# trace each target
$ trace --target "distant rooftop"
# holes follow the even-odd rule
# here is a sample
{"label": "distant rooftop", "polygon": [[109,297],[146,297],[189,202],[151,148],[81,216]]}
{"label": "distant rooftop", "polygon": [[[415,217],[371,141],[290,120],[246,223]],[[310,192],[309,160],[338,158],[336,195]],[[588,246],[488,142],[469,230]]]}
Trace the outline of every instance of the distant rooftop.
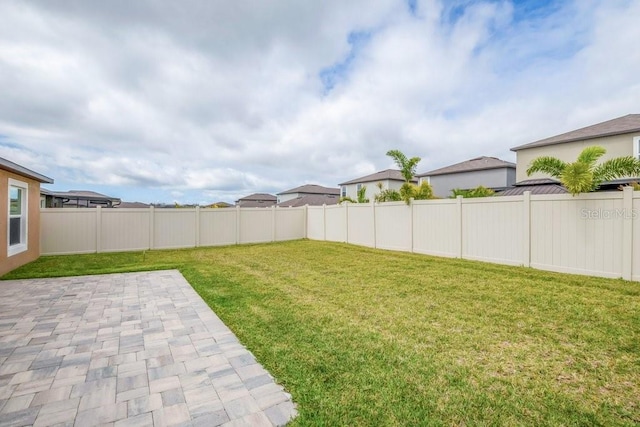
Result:
{"label": "distant rooftop", "polygon": [[640,132],[640,114],[631,114],[565,133],[530,143],[511,148],[512,152],[524,149],[552,145],[576,141],[592,139],[602,137],[618,135],[635,132]]}
{"label": "distant rooftop", "polygon": [[288,190],[278,193],[278,195],[295,193],[314,194],[331,194],[340,195],[340,189],[336,188],[331,188],[313,184],[306,184],[301,186]]}
{"label": "distant rooftop", "polygon": [[[404,178],[399,170],[393,169],[388,169],[381,171],[345,182],[338,184],[341,185],[348,185],[353,184],[373,182],[377,182],[385,180],[404,181]],[[411,181],[416,181],[415,179]]]}
{"label": "distant rooftop", "polygon": [[273,195],[265,193],[255,193],[248,196],[239,199],[239,200],[244,201],[277,201],[277,197]]}
{"label": "distant rooftop", "polygon": [[419,177],[441,175],[456,173],[503,168],[516,168],[516,164],[493,157],[482,156],[452,165],[437,169],[417,175]]}
{"label": "distant rooftop", "polygon": [[294,199],[288,200],[277,205],[277,206],[282,207],[299,207],[307,205],[311,206],[334,205],[338,203],[339,199],[339,195],[313,194],[308,194]]}

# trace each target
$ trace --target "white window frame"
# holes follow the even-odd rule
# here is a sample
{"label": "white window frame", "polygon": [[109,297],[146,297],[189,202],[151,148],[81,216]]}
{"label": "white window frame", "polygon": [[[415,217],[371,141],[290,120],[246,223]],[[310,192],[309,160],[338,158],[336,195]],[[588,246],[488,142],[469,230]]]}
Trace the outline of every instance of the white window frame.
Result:
{"label": "white window frame", "polygon": [[633,154],[634,158],[639,159],[640,159],[640,136],[637,136],[633,138]]}
{"label": "white window frame", "polygon": [[[28,250],[28,184],[24,182],[9,178],[8,183],[8,190],[7,199],[8,203],[7,210],[7,255],[12,256],[24,252]],[[12,186],[22,190],[21,207],[21,212],[19,216],[11,215],[11,192]],[[20,243],[12,245],[10,243],[11,235],[10,218],[21,217]]]}
{"label": "white window frame", "polygon": [[341,197],[346,197],[347,193],[347,189],[346,185],[342,185],[344,186],[341,186]]}

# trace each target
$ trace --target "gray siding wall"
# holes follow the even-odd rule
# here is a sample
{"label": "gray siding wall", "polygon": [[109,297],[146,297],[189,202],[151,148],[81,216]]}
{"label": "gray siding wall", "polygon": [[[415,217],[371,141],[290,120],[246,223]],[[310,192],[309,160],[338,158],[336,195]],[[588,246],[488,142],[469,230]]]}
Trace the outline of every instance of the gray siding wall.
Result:
{"label": "gray siding wall", "polygon": [[463,189],[468,189],[477,187],[481,185],[485,187],[500,187],[512,185],[515,181],[515,170],[511,168],[503,168],[499,169],[493,169],[452,174],[440,175],[430,177],[430,182],[434,192],[437,197],[449,197],[452,195],[451,191],[456,188]]}

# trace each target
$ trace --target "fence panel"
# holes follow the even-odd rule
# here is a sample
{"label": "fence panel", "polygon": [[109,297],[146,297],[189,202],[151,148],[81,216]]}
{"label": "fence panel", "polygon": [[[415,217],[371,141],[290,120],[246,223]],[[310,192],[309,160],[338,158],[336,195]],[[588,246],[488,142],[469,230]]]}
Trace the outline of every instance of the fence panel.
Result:
{"label": "fence panel", "polygon": [[390,202],[376,205],[376,210],[375,214],[376,220],[376,225],[375,229],[376,235],[376,244],[378,248],[402,251],[412,251],[412,235],[411,224],[412,220],[411,211],[411,207],[402,202]]}
{"label": "fence panel", "polygon": [[336,205],[334,206],[327,206],[325,210],[326,218],[325,217],[326,225],[326,241],[347,242],[346,214],[345,213],[346,205]]}
{"label": "fence panel", "polygon": [[415,202],[413,206],[413,243],[415,252],[440,256],[453,257],[459,256],[460,234],[460,222],[457,211],[457,200],[436,200],[438,201]]}
{"label": "fence panel", "polygon": [[324,221],[324,207],[309,206],[307,213],[307,238],[314,240],[325,240]]}
{"label": "fence panel", "polygon": [[369,204],[350,204],[348,208],[348,225],[347,229],[348,235],[348,242],[359,245],[371,247],[375,247],[374,218],[374,207]]}
{"label": "fence panel", "polygon": [[150,240],[150,214],[149,209],[129,209],[125,210],[107,209],[101,209],[101,247],[97,250],[106,252],[121,251],[143,250],[149,248]]}
{"label": "fence panel", "polygon": [[240,208],[240,236],[239,243],[261,243],[273,241],[274,208]]}
{"label": "fence panel", "polygon": [[305,208],[277,208],[275,211],[276,216],[275,233],[275,240],[278,241],[301,239],[305,237]]}
{"label": "fence panel", "polygon": [[155,213],[154,218],[154,224],[153,249],[164,249],[196,247],[196,209],[154,209]]}
{"label": "fence panel", "polygon": [[617,214],[623,211],[623,200],[620,193],[595,193],[579,197],[561,196],[531,196],[531,267],[554,271],[596,275],[608,277],[621,277],[622,273],[623,247],[622,243],[623,217]]}
{"label": "fence panel", "polygon": [[523,244],[524,232],[523,197],[508,197],[485,199],[467,199],[462,201],[462,258],[487,261],[504,264],[519,265],[523,264]]}
{"label": "fence panel", "polygon": [[96,209],[90,208],[67,209],[59,208],[50,208],[52,209],[41,210],[41,231],[40,235],[41,245],[41,253],[46,254],[62,254],[87,253],[96,252],[97,238],[97,224]]}
{"label": "fence panel", "polygon": [[236,243],[237,214],[236,209],[227,208],[221,209],[200,209],[200,225],[199,229],[200,233],[200,246],[207,246],[230,245]]}

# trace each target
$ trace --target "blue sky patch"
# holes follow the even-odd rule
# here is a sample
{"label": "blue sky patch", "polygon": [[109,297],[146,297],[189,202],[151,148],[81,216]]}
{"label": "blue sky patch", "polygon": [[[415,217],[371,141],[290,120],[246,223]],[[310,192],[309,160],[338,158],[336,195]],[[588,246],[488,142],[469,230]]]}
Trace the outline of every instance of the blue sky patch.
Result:
{"label": "blue sky patch", "polygon": [[329,92],[341,81],[345,79],[354,61],[363,48],[367,45],[373,34],[369,31],[355,31],[348,34],[347,41],[350,46],[349,52],[343,60],[321,70],[319,76],[323,84],[325,94]]}

